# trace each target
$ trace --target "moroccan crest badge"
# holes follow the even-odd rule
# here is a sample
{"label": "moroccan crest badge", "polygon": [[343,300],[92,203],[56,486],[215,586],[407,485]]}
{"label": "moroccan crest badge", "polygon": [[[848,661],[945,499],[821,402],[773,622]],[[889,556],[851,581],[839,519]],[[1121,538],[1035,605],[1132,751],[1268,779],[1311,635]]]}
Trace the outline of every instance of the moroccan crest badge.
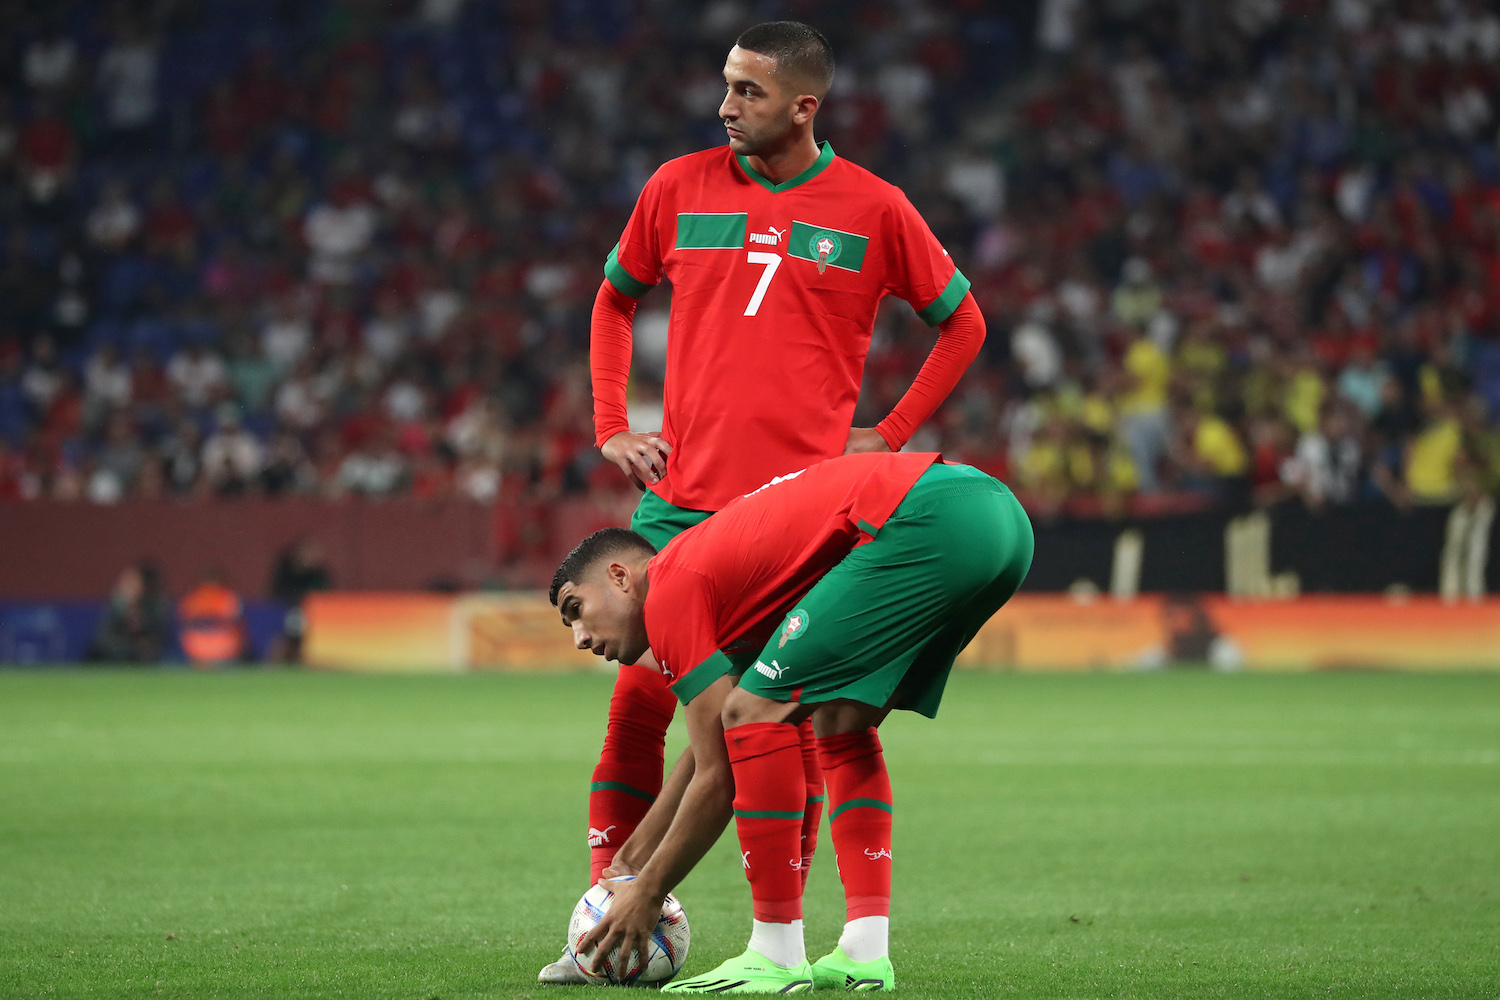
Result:
{"label": "moroccan crest badge", "polygon": [[819,230],[812,235],[809,241],[809,251],[817,262],[819,273],[824,273],[829,263],[836,262],[843,250],[843,244],[838,234],[828,230]]}
{"label": "moroccan crest badge", "polygon": [[800,637],[806,630],[810,623],[810,616],[806,610],[799,607],[791,612],[781,633],[778,648],[782,648],[790,641]]}

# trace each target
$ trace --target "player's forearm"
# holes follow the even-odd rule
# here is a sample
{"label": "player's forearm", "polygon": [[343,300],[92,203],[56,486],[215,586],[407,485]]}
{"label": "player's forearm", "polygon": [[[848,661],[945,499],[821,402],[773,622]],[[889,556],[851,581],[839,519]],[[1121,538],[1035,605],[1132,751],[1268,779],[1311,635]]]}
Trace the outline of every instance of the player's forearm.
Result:
{"label": "player's forearm", "polygon": [[633,318],[638,301],[623,294],[607,280],[602,283],[597,295],[591,319],[590,364],[596,436],[596,444],[602,446],[612,435],[629,430],[627,404],[627,388],[631,363]]}
{"label": "player's forearm", "polygon": [[633,833],[621,847],[616,856],[616,861],[637,871],[643,869],[657,850],[673,821],[695,771],[694,756],[689,746],[683,753],[666,780],[660,793]]}
{"label": "player's forearm", "polygon": [[717,841],[733,815],[734,781],[726,760],[722,767],[697,768],[687,786],[669,829],[637,878],[645,891],[660,899],[673,890]]}
{"label": "player's forearm", "polygon": [[950,317],[939,325],[939,336],[912,385],[888,416],[875,427],[893,451],[899,451],[919,427],[928,420],[951,392],[976,357],[984,341],[986,329],[983,317],[972,295],[968,293]]}

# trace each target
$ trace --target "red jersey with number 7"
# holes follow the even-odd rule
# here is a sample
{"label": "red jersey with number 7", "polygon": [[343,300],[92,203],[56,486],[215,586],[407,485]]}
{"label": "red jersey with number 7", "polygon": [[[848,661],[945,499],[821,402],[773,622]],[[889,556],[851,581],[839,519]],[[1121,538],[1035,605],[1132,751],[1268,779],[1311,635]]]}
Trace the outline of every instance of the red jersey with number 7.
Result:
{"label": "red jersey with number 7", "polygon": [[[818,160],[799,176],[775,185],[724,146],[668,161],[650,178],[604,271],[617,290],[637,299],[665,277],[672,285],[662,436],[673,446],[664,479],[650,488],[678,507],[712,511],[777,476],[843,453],[880,301],[888,294],[905,299],[930,326],[946,320],[962,301],[970,285],[901,190],[837,156],[825,141]],[[623,428],[600,428],[601,438]]]}

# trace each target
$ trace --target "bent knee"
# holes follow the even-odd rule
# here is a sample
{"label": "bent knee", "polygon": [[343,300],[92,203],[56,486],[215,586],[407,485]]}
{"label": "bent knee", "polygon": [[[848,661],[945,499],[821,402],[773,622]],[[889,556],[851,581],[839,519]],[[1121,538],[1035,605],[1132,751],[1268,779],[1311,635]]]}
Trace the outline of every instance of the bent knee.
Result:
{"label": "bent knee", "polygon": [[721,713],[723,726],[727,730],[738,725],[761,720],[754,718],[755,708],[753,701],[759,701],[764,699],[753,698],[738,688],[734,688],[727,696]]}
{"label": "bent knee", "polygon": [[812,716],[814,731],[819,738],[863,731],[881,724],[890,711],[890,707],[878,707],[847,699],[837,699],[818,705]]}
{"label": "bent knee", "polygon": [[721,715],[723,727],[727,730],[743,724],[787,721],[800,708],[795,704],[774,701],[735,687],[726,698]]}

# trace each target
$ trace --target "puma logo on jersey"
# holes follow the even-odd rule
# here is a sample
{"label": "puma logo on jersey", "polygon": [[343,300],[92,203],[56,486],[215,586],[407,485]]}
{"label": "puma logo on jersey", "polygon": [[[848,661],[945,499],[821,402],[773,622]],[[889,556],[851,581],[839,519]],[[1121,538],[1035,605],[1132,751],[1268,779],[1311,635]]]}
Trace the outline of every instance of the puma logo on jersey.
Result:
{"label": "puma logo on jersey", "polygon": [[749,233],[749,242],[770,245],[778,245],[787,232],[783,230],[778,230],[774,227],[768,226],[768,233]]}
{"label": "puma logo on jersey", "polygon": [[782,676],[787,668],[780,666],[776,660],[773,660],[770,665],[757,661],[755,665],[756,671],[773,680],[779,680]]}
{"label": "puma logo on jersey", "polygon": [[873,861],[883,858],[894,860],[889,849],[882,848],[878,850],[865,849],[864,852],[867,858]]}
{"label": "puma logo on jersey", "polygon": [[604,845],[610,843],[609,834],[616,826],[612,825],[602,830],[590,827],[588,833],[588,845],[591,847],[599,847]]}

